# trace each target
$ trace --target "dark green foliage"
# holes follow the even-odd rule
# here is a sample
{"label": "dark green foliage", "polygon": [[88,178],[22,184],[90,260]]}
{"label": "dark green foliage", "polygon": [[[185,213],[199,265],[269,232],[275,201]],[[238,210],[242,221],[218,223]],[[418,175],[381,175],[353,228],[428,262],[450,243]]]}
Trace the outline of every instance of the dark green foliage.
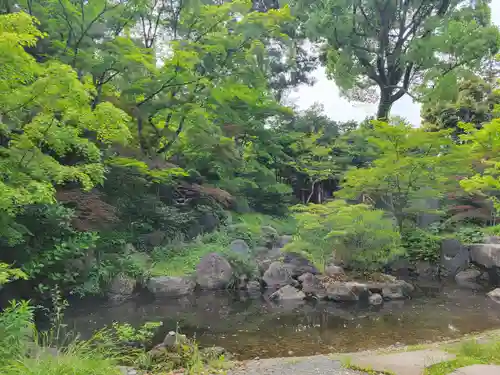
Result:
{"label": "dark green foliage", "polygon": [[477,226],[464,226],[456,229],[456,230],[452,235],[462,243],[466,245],[469,244],[481,243],[484,238],[484,233],[481,227]]}
{"label": "dark green foliage", "polygon": [[437,262],[440,258],[441,240],[442,242],[443,237],[437,234],[432,231],[419,228],[406,228],[402,236],[402,243],[408,257],[414,261],[422,261]]}

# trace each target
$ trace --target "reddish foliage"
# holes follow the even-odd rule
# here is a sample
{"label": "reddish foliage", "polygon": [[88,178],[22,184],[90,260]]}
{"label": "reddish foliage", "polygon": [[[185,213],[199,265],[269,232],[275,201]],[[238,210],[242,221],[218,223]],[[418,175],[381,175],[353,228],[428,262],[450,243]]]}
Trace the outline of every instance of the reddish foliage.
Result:
{"label": "reddish foliage", "polygon": [[234,199],[232,195],[228,192],[219,188],[204,186],[196,184],[182,184],[179,188],[185,196],[187,198],[195,198],[201,196],[207,196],[212,198],[219,203],[225,207],[230,207]]}
{"label": "reddish foliage", "polygon": [[76,214],[72,223],[75,228],[81,231],[95,230],[107,227],[118,221],[118,218],[116,214],[116,208],[102,200],[101,193],[95,190],[85,192],[79,189],[72,189],[70,190],[59,190],[56,194],[56,199],[60,202],[74,209]]}

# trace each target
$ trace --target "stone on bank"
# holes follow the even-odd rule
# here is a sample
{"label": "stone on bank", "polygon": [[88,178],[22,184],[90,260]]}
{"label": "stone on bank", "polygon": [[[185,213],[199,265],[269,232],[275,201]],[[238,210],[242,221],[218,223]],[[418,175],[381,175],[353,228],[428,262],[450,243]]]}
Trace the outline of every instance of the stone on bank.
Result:
{"label": "stone on bank", "polygon": [[191,278],[187,277],[158,276],[160,277],[153,277],[148,281],[147,286],[148,290],[156,296],[173,297],[181,296],[185,295],[190,294],[195,290],[196,284]]}
{"label": "stone on bank", "polygon": [[230,264],[222,255],[215,253],[211,253],[206,255],[201,259],[196,268],[196,283],[203,289],[210,290],[225,289],[230,283],[233,277],[233,270]]}

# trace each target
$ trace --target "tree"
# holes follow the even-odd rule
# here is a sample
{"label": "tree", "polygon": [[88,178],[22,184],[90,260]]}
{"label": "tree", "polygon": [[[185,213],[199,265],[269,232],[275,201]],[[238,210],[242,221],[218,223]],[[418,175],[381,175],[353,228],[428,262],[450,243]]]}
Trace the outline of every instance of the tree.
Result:
{"label": "tree", "polygon": [[426,103],[422,108],[423,127],[432,131],[442,129],[453,129],[452,135],[455,140],[459,142],[459,135],[463,133],[463,129],[459,123],[471,123],[478,128],[500,115],[494,111],[495,106],[500,104],[500,91],[495,89],[494,85],[477,76],[473,76],[468,79],[463,80],[459,85],[458,94],[449,100],[445,98]]}
{"label": "tree", "polygon": [[297,232],[298,238],[286,247],[290,249],[304,250],[310,254],[316,262],[324,266],[333,255],[347,266],[361,270],[379,270],[397,255],[401,254],[400,236],[391,219],[387,218],[383,210],[374,209],[368,205],[362,204],[351,205],[341,200],[336,200],[321,204],[299,205],[293,207],[294,215],[297,220]]}
{"label": "tree", "polygon": [[90,102],[95,89],[90,82],[81,82],[70,66],[56,61],[40,64],[25,51],[25,47],[33,47],[43,35],[36,27],[36,21],[24,12],[0,16],[0,63],[2,67],[0,74],[0,155],[0,207],[4,233],[10,231],[7,222],[28,204],[54,202],[55,186],[75,181],[88,190],[104,180],[104,169],[100,151],[115,142],[126,143],[130,135],[128,127],[130,117],[107,101],[92,108]]}
{"label": "tree", "polygon": [[[473,175],[460,181],[461,186],[467,191],[481,194],[492,199],[498,212],[500,209],[500,203],[494,193],[500,189],[500,160],[498,156],[500,151],[500,118],[495,118],[490,122],[483,125],[479,130],[471,124],[462,124],[465,133],[460,137],[463,143],[460,147],[461,152],[469,154],[475,162],[476,169]],[[496,110],[500,111],[500,106],[497,105]]]}
{"label": "tree", "polygon": [[392,105],[407,93],[415,97],[438,85],[444,87],[456,78],[462,67],[477,66],[483,58],[488,57],[497,51],[500,39],[498,29],[491,24],[490,11],[487,0],[474,2],[442,0],[408,0],[404,1],[384,0],[328,0],[322,1],[296,0],[296,14],[303,20],[312,40],[320,43],[323,51],[323,61],[330,77],[334,79],[345,95],[364,100],[375,95],[374,88],[379,92],[377,119],[387,119]]}
{"label": "tree", "polygon": [[383,203],[383,207],[392,212],[402,233],[404,221],[415,208],[415,204],[421,199],[429,197],[440,197],[448,187],[456,184],[456,176],[466,171],[467,163],[461,163],[460,153],[456,153],[450,136],[450,131],[428,132],[401,122],[394,124],[378,121],[372,123],[373,129],[367,141],[378,150],[378,156],[368,167],[352,169],[346,173],[338,196],[352,199],[367,198],[369,202],[376,204],[379,200]]}

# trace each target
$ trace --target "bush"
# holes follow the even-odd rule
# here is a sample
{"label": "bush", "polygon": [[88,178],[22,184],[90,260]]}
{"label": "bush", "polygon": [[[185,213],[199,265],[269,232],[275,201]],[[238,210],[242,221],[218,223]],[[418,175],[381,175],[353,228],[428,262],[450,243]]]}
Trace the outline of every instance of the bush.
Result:
{"label": "bush", "polygon": [[314,259],[322,259],[325,263],[332,253],[347,266],[354,269],[375,271],[380,269],[391,260],[403,252],[399,233],[393,221],[385,216],[384,211],[375,209],[363,204],[349,205],[345,201],[335,200],[322,205],[313,204],[306,206],[300,205],[293,208],[298,224],[298,236],[303,243],[309,245],[304,250],[311,253]]}
{"label": "bush", "polygon": [[439,260],[440,256],[440,248],[442,237],[433,232],[418,228],[410,228],[405,230],[402,236],[403,245],[409,258],[413,261],[426,261],[435,262]]}
{"label": "bush", "polygon": [[30,307],[27,302],[16,302],[12,301],[8,307],[4,311],[0,313],[0,367],[10,360],[22,358],[27,351],[29,341],[32,336],[34,326],[33,323],[33,308]]}
{"label": "bush", "polygon": [[484,237],[484,233],[481,227],[477,226],[469,226],[465,227],[461,227],[453,233],[453,237],[457,239],[464,244],[470,244],[481,243]]}
{"label": "bush", "polygon": [[109,353],[103,353],[102,349],[89,347],[85,342],[78,342],[58,352],[57,357],[51,351],[44,351],[42,347],[37,357],[25,358],[19,361],[11,361],[3,368],[2,375],[64,375],[68,374],[75,375],[120,375],[121,373],[117,365],[116,359],[109,356]]}

